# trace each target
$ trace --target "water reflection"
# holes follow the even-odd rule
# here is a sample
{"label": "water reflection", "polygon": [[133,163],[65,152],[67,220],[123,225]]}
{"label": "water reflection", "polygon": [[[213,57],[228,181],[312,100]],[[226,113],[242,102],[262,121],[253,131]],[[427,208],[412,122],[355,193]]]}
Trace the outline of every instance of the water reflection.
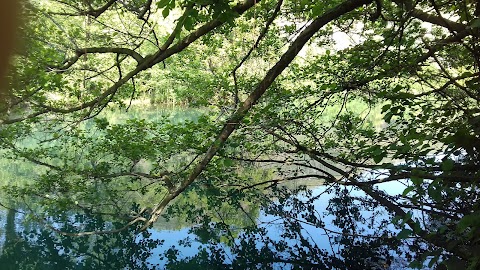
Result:
{"label": "water reflection", "polygon": [[[275,192],[275,198],[270,205],[262,207],[261,211],[253,211],[248,218],[243,215],[232,216],[231,209],[204,217],[196,224],[187,221],[181,213],[167,222],[159,222],[151,230],[138,234],[135,226],[119,233],[78,237],[63,236],[31,220],[25,215],[12,209],[1,212],[2,228],[0,265],[2,269],[188,269],[288,269],[374,269],[370,266],[394,261],[398,264],[402,263],[399,253],[399,241],[386,235],[385,226],[376,223],[387,217],[385,213],[374,213],[354,204],[346,190],[329,190],[325,187],[318,187],[298,193],[295,197],[288,189],[279,188]],[[57,225],[67,231],[82,223],[87,231],[96,231],[114,228],[121,225],[100,217],[83,214],[77,214],[66,217],[52,217]],[[229,222],[221,221],[230,214]],[[370,236],[364,239],[360,234]],[[372,260],[368,263],[365,258]]]}
{"label": "water reflection", "polygon": [[[160,219],[150,230],[139,234],[135,226],[119,233],[78,237],[62,236],[22,213],[22,206],[0,212],[1,229],[0,234],[0,269],[224,269],[375,269],[385,269],[385,263],[403,265],[400,269],[405,269],[405,260],[398,240],[390,236],[397,230],[387,222],[391,218],[377,207],[360,204],[352,197],[363,197],[363,192],[350,188],[331,188],[324,186],[313,186],[303,189],[297,183],[288,188],[280,186],[265,194],[254,193],[240,198],[254,197],[246,200],[239,199],[228,201],[218,197],[214,190],[203,187],[185,192],[168,210],[164,219]],[[70,215],[49,217],[55,226],[65,231],[75,231],[80,223],[83,231],[100,231],[121,227],[125,224],[86,213]],[[20,179],[19,170],[30,173],[30,167],[20,168],[8,164],[13,170],[5,170],[3,179]],[[383,189],[393,195],[403,191],[401,184],[393,182],[379,185]],[[29,177],[25,176],[22,181],[27,182]],[[262,201],[259,196],[266,196]]]}
{"label": "water reflection", "polygon": [[[39,224],[28,224],[31,226],[23,226],[29,220],[22,214],[11,209],[2,213],[2,217],[4,230],[3,243],[1,250],[0,263],[2,269],[152,269],[152,264],[147,261],[152,254],[151,249],[159,245],[162,241],[151,239],[149,231],[142,233],[141,238],[135,233],[133,228],[117,234],[103,235],[95,235],[87,237],[72,237],[59,235]],[[90,229],[99,229],[107,223],[99,218],[76,215],[69,221],[64,221],[63,225],[67,227],[71,226],[70,222],[76,222],[87,219]]]}

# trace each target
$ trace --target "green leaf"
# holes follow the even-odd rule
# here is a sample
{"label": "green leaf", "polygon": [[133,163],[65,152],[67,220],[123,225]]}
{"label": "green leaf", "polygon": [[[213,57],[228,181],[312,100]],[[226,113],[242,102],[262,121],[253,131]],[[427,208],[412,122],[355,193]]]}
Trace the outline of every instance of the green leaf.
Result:
{"label": "green leaf", "polygon": [[416,260],[414,261],[412,261],[409,265],[410,268],[419,269],[423,268],[424,267],[422,263]]}
{"label": "green leaf", "polygon": [[395,216],[392,220],[391,223],[394,224],[398,224],[398,220],[399,221],[403,218],[399,216]]}
{"label": "green leaf", "polygon": [[417,220],[414,225],[413,231],[416,233],[420,233],[422,229],[421,228],[420,224]]}
{"label": "green leaf", "polygon": [[380,146],[376,145],[372,147],[371,150],[372,157],[375,163],[380,163],[382,159],[386,156],[386,153]]}
{"label": "green leaf", "polygon": [[163,8],[162,15],[164,18],[168,17],[170,10],[169,8],[165,8],[164,10]]}
{"label": "green leaf", "polygon": [[415,176],[413,176],[409,179],[413,182],[414,185],[419,186],[423,181],[423,179],[419,177]]}
{"label": "green leaf", "polygon": [[101,129],[106,129],[108,127],[109,123],[107,119],[105,118],[94,118],[94,121],[98,128]]}
{"label": "green leaf", "polygon": [[401,92],[397,94],[397,97],[401,99],[411,99],[415,97],[415,95],[411,93],[403,92]]}
{"label": "green leaf", "polygon": [[223,22],[233,22],[234,18],[237,16],[235,12],[233,12],[230,10],[227,10],[223,11],[218,11],[221,12],[218,16],[217,19]]}
{"label": "green leaf", "polygon": [[480,28],[480,18],[477,18],[473,20],[471,24],[471,28]]}
{"label": "green leaf", "polygon": [[408,214],[407,212],[403,220],[404,222],[404,223],[408,221],[412,218],[413,213],[412,212],[408,212]]}
{"label": "green leaf", "polygon": [[314,6],[311,11],[312,11],[312,17],[316,17],[321,15],[323,13],[324,9],[322,4],[318,4]]}
{"label": "green leaf", "polygon": [[402,196],[406,196],[407,194],[413,190],[414,190],[415,187],[414,186],[410,186],[408,187],[403,191]]}
{"label": "green leaf", "polygon": [[430,259],[430,261],[428,265],[429,268],[432,268],[438,260],[439,258],[439,256],[434,256],[434,257]]}
{"label": "green leaf", "polygon": [[224,163],[223,161],[225,167],[230,167],[234,165],[234,164],[233,160],[229,159],[224,159]]}
{"label": "green leaf", "polygon": [[386,105],[382,106],[381,112],[383,113],[387,111],[391,108],[391,104],[384,104]]}
{"label": "green leaf", "polygon": [[163,8],[167,6],[171,0],[160,0],[160,1],[156,3],[158,4],[156,4],[158,8]]}
{"label": "green leaf", "polygon": [[391,111],[389,112],[388,113],[384,115],[384,120],[386,123],[390,123],[391,121],[392,116],[393,118],[393,114]]}
{"label": "green leaf", "polygon": [[449,159],[446,159],[442,161],[441,168],[444,171],[450,171],[454,168],[455,162],[453,160]]}
{"label": "green leaf", "polygon": [[405,239],[412,235],[413,233],[413,231],[409,229],[402,229],[404,230],[400,231],[396,237],[396,238],[400,240]]}
{"label": "green leaf", "polygon": [[184,28],[188,31],[193,30],[194,28],[194,19],[190,16],[186,16],[188,17],[185,17],[184,21],[183,25],[184,23]]}
{"label": "green leaf", "polygon": [[443,198],[442,199],[442,194],[441,192],[442,190],[443,189],[438,186],[430,185],[427,191],[428,191],[428,195],[434,200],[438,202],[441,202]]}
{"label": "green leaf", "polygon": [[480,213],[473,213],[463,217],[458,223],[457,227],[457,231],[460,233],[464,232],[466,229],[473,226],[474,227],[480,227]]}

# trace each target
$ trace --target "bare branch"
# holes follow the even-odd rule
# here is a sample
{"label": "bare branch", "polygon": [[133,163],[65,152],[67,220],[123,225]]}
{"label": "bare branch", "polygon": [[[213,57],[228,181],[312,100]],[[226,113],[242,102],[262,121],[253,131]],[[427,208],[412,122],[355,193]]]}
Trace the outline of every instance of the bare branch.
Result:
{"label": "bare branch", "polygon": [[239,101],[238,94],[238,86],[236,74],[237,70],[241,67],[250,56],[253,51],[257,48],[261,40],[264,38],[268,31],[270,26],[278,15],[280,10],[283,3],[283,0],[279,0],[272,15],[268,20],[263,30],[258,37],[255,43],[250,49],[247,53],[242,59],[234,68],[231,73],[233,77],[234,81],[235,89],[235,105],[237,105]]}
{"label": "bare branch", "polygon": [[92,47],[88,48],[80,48],[75,50],[75,56],[72,57],[66,60],[63,66],[57,66],[59,67],[52,66],[49,68],[55,69],[56,72],[63,72],[75,64],[82,56],[86,54],[103,53],[112,53],[128,55],[135,59],[137,63],[141,63],[144,59],[141,55],[133,50],[126,48],[104,47]]}

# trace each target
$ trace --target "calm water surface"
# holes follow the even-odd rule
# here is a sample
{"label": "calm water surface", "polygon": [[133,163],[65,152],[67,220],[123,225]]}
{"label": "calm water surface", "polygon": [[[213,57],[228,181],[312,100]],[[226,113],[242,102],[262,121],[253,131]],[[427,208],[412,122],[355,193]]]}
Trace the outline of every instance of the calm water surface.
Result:
{"label": "calm water surface", "polygon": [[[24,209],[19,207],[18,212],[12,209],[6,209],[0,210],[0,269],[162,269],[166,267],[168,258],[182,259],[192,257],[198,254],[200,249],[209,247],[208,242],[192,230],[198,226],[175,218],[168,222],[161,220],[154,225],[146,234],[139,234],[131,230],[111,235],[96,235],[88,237],[64,237],[57,234],[23,213]],[[284,231],[281,217],[266,213],[261,207],[256,216],[251,217],[258,226],[266,229],[266,236],[276,241],[285,240],[288,245],[299,244],[299,241],[280,237]],[[14,162],[7,161],[0,164],[0,176],[4,184],[26,181],[36,173],[34,168],[22,167]],[[331,254],[338,253],[339,246],[330,244],[335,234],[311,225],[303,224],[303,233],[320,248]],[[310,187],[313,197],[322,194],[314,202],[314,210],[319,213],[324,213],[333,194],[325,193],[325,186]],[[401,194],[405,187],[399,183],[388,183],[380,186],[389,194]],[[342,231],[333,224],[334,216],[325,216],[322,220],[326,227],[334,231]],[[225,262],[232,261],[232,255],[228,246],[221,241],[216,247],[226,252]],[[179,112],[172,117],[180,120],[198,117],[199,111],[194,115]],[[91,222],[92,228],[109,221],[92,218],[86,223]],[[307,200],[306,195],[301,193],[295,196],[300,200]],[[365,229],[367,233],[373,233],[365,224],[357,224]],[[209,269],[209,265],[197,265],[196,269]],[[117,117],[116,122],[123,122],[128,116]],[[237,238],[244,233],[239,229],[236,233]],[[73,213],[70,223],[75,223],[75,217]],[[148,117],[157,117],[159,113],[153,113]],[[238,224],[245,224],[245,220],[238,220]],[[279,263],[277,269],[285,269]],[[8,198],[3,198],[3,202],[8,202]],[[239,238],[233,242],[238,245]],[[367,216],[373,213],[361,213]],[[363,195],[359,192],[355,191],[359,195]]]}

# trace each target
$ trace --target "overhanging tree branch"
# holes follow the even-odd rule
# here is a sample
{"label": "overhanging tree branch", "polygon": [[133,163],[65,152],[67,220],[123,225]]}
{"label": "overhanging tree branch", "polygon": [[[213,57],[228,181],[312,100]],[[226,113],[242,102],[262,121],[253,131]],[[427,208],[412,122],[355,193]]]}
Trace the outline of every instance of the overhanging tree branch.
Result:
{"label": "overhanging tree branch", "polygon": [[112,53],[128,55],[135,59],[139,63],[143,62],[144,58],[140,54],[135,51],[131,49],[126,48],[104,47],[92,47],[88,48],[79,48],[75,50],[75,56],[72,57],[66,60],[62,66],[52,66],[48,68],[52,69],[56,72],[64,72],[76,63],[82,56],[86,54],[107,53]]}
{"label": "overhanging tree branch", "polygon": [[[81,104],[80,105],[67,108],[58,108],[51,106],[43,105],[44,110],[36,114],[36,116],[49,112],[62,113],[69,113],[79,111],[88,108],[94,108],[107,98],[112,96],[117,92],[120,87],[142,71],[146,70],[163,61],[169,57],[182,51],[201,37],[209,33],[224,23],[224,21],[218,20],[214,20],[205,24],[184,38],[174,45],[164,51],[159,49],[154,55],[148,56],[142,59],[135,69],[126,74],[123,78],[120,79],[101,94],[92,100]],[[260,1],[248,0],[241,3],[234,7],[233,10],[239,14],[242,14]]]}
{"label": "overhanging tree branch", "polygon": [[190,186],[204,170],[211,160],[233,132],[240,124],[240,123],[250,110],[259,100],[274,81],[289,65],[304,46],[324,25],[359,7],[372,2],[374,0],[350,0],[342,3],[331,9],[316,19],[307,27],[302,31],[276,64],[271,68],[261,82],[257,86],[243,103],[226,123],[214,142],[205,154],[201,162],[199,162],[190,175],[175,191],[168,195],[159,203],[155,207],[150,218],[140,230],[148,229],[152,223],[156,221],[168,204]]}

